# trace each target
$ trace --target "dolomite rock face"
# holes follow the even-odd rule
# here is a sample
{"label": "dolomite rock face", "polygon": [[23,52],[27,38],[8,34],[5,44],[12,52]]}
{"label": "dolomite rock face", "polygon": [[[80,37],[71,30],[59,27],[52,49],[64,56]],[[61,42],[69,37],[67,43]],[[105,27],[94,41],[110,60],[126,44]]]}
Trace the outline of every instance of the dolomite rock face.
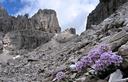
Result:
{"label": "dolomite rock face", "polygon": [[8,32],[3,39],[3,48],[4,50],[13,51],[23,49],[33,49],[41,45],[42,44],[44,44],[51,40],[51,38],[55,35],[52,33],[43,32],[39,31],[35,30],[36,31],[32,30],[23,30],[21,31],[16,31]]}
{"label": "dolomite rock face", "polygon": [[54,10],[48,9],[41,10],[41,8],[33,17],[29,18],[28,19],[28,14],[26,14],[23,16],[18,15],[17,17],[9,16],[5,9],[1,7],[0,8],[0,50],[6,50],[13,51],[21,49],[33,49],[49,41],[54,35],[54,33],[59,33],[61,31],[57,17],[56,12]]}
{"label": "dolomite rock face", "polygon": [[1,11],[0,16],[0,21],[1,19],[0,24],[0,31],[6,33],[10,31],[17,30],[25,30],[27,29],[38,30],[51,33],[57,33],[61,31],[58,21],[56,13],[54,10],[47,9],[43,10],[40,9],[32,18],[28,18],[28,14],[26,14],[23,16],[18,15],[17,17],[9,16],[6,11],[7,10],[5,10],[2,8],[0,8],[0,13]]}
{"label": "dolomite rock face", "polygon": [[86,29],[90,29],[91,27],[91,25],[96,25],[100,23],[105,19],[115,12],[121,5],[128,1],[128,0],[100,0],[100,2],[97,6],[89,15],[87,20],[87,24]]}
{"label": "dolomite rock face", "polygon": [[53,33],[57,33],[61,31],[58,21],[56,14],[57,13],[53,10],[46,10],[48,9],[42,10],[41,9],[32,17],[31,21],[32,19],[32,23],[34,27],[38,30],[40,30]]}

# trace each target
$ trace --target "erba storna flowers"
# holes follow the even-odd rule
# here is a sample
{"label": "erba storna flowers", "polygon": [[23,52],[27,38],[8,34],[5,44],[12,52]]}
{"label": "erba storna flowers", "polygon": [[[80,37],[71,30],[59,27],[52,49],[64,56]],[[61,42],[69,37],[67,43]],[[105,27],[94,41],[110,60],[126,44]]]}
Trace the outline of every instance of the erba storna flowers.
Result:
{"label": "erba storna flowers", "polygon": [[85,68],[89,67],[92,68],[96,71],[101,71],[106,70],[108,66],[112,65],[116,66],[115,67],[120,65],[121,64],[123,60],[122,57],[112,52],[109,46],[105,44],[102,44],[98,46],[97,47],[90,50],[87,56],[83,56],[77,63],[76,61],[75,67],[76,65],[76,70],[79,71],[80,71]]}
{"label": "erba storna flowers", "polygon": [[[121,62],[122,64],[123,59],[122,57],[113,52],[112,51],[109,46],[105,44],[102,44],[92,49],[88,52],[87,56],[85,56],[81,57],[79,61],[78,61],[74,64],[69,67],[74,70],[75,69],[77,71],[82,71],[84,69],[88,68],[92,68],[93,71],[95,71],[95,73],[101,72],[109,69],[110,66],[111,68],[111,66],[116,68],[116,67],[120,66]],[[61,71],[59,72],[58,72],[53,80],[53,81],[57,81],[55,80],[59,81],[64,79],[65,77],[65,73]]]}
{"label": "erba storna flowers", "polygon": [[53,81],[57,81],[55,80],[59,81],[65,78],[65,73],[61,71],[59,72],[58,72],[53,80]]}

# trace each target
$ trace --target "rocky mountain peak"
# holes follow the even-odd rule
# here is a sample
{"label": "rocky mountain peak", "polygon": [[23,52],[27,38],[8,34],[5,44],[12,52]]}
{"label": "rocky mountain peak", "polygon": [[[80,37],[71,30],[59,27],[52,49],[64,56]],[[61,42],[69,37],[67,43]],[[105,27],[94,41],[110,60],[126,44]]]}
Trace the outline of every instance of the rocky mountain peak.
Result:
{"label": "rocky mountain peak", "polygon": [[45,10],[39,9],[37,13],[38,14],[55,14],[56,16],[56,14],[55,10],[49,9],[43,9]]}
{"label": "rocky mountain peak", "polygon": [[[51,33],[57,33],[61,31],[61,29],[59,25],[58,19],[56,15],[56,12],[53,10],[49,9],[45,9],[43,10],[39,9],[39,10],[35,15],[30,18],[28,18],[28,14],[23,15],[25,16],[19,15],[17,17],[9,16],[7,12],[4,8],[0,8],[0,16],[2,16],[2,18],[0,18],[1,22],[0,20],[0,31],[3,32],[7,33],[7,32],[15,30],[20,30],[31,29],[38,30]],[[9,17],[6,17],[7,16]]]}
{"label": "rocky mountain peak", "polygon": [[58,18],[57,20],[56,12],[54,10],[50,9],[43,9],[45,10],[39,9],[39,10],[33,17],[32,15],[31,21],[32,19],[32,23],[34,23],[34,27],[36,27],[36,29],[42,30],[47,32],[56,33],[60,32],[61,30],[60,26],[59,25]]}

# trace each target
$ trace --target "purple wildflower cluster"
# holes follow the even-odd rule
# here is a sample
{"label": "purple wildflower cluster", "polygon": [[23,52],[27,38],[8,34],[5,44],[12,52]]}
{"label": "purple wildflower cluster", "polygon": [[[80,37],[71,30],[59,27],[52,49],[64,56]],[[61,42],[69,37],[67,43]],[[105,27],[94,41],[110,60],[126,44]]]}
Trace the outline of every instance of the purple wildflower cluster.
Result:
{"label": "purple wildflower cluster", "polygon": [[121,65],[119,64],[122,63],[122,59],[123,60],[121,56],[117,55],[111,51],[110,47],[108,45],[104,44],[103,44],[101,45],[100,45],[95,48],[91,50],[90,51],[87,56],[83,56],[77,63],[76,61],[75,67],[76,65],[76,70],[79,71],[83,69],[84,68],[90,67],[94,69],[96,71],[102,71],[106,69],[107,69],[107,67],[111,65],[117,66]]}
{"label": "purple wildflower cluster", "polygon": [[57,73],[55,79],[56,80],[60,81],[61,80],[65,78],[65,73],[61,71]]}

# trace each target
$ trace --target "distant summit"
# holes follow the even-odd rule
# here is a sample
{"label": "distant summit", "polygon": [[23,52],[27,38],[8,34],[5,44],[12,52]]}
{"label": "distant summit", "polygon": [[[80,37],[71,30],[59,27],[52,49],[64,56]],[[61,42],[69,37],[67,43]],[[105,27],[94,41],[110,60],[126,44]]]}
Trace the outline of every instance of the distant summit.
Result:
{"label": "distant summit", "polygon": [[43,9],[39,9],[37,13],[38,14],[56,14],[56,11],[51,9],[45,9],[41,10]]}
{"label": "distant summit", "polygon": [[43,9],[45,10],[39,9],[37,13],[33,16],[32,16],[31,20],[33,25],[36,29],[46,31],[46,32],[57,33],[61,31],[61,29],[59,25],[58,18],[57,20],[56,12],[54,10],[50,9]]}
{"label": "distant summit", "polygon": [[15,30],[19,30],[30,29],[40,30],[41,31],[53,33],[57,33],[61,31],[61,29],[59,25],[58,18],[57,20],[56,12],[53,10],[49,9],[45,9],[43,10],[39,9],[39,10],[35,15],[30,18],[28,18],[28,14],[23,15],[25,16],[19,15],[17,17],[11,16],[9,16],[6,10],[2,7],[0,7],[0,17],[3,17],[1,18],[0,18],[1,22],[0,20],[0,31],[3,32],[7,32]]}

